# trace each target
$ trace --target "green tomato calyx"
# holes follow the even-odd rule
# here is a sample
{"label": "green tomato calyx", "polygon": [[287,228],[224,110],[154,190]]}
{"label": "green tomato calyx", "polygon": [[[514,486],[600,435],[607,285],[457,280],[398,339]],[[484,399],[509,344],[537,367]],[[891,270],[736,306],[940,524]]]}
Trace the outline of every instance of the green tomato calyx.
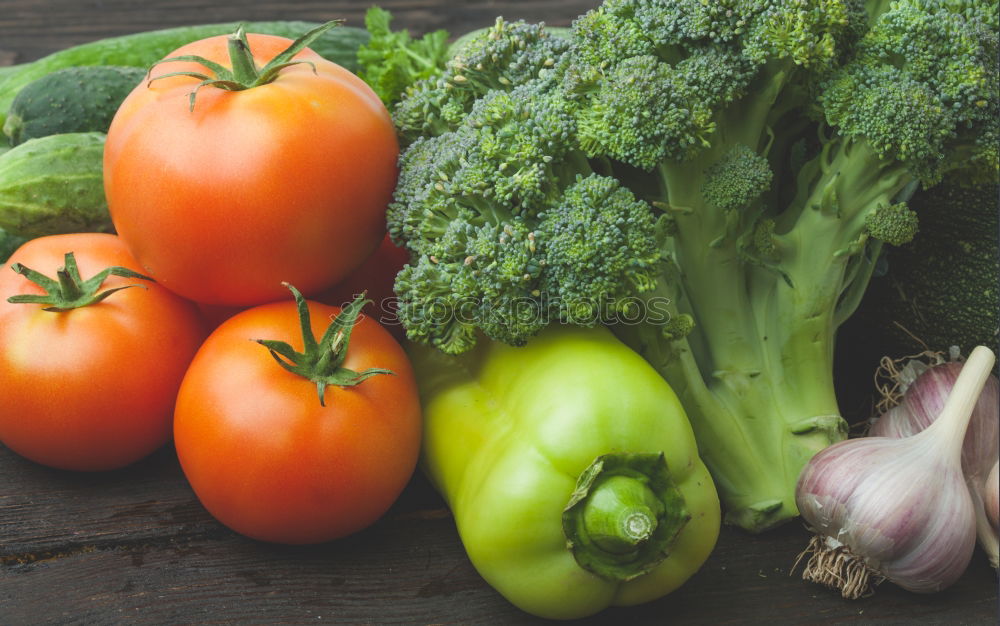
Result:
{"label": "green tomato calyx", "polygon": [[568,548],[580,566],[605,579],[627,581],[647,573],[668,557],[670,548],[678,534],[690,519],[683,496],[675,485],[667,466],[664,454],[636,454],[614,453],[599,457],[579,476],[576,487],[563,514],[563,529]]}
{"label": "green tomato calyx", "polygon": [[42,310],[53,312],[63,312],[95,304],[120,290],[136,286],[146,288],[142,283],[136,283],[100,290],[105,280],[111,275],[153,281],[150,277],[144,275],[124,267],[116,266],[108,267],[87,280],[82,280],[73,251],[64,254],[64,266],[56,271],[57,279],[53,279],[37,271],[18,263],[11,264],[10,268],[45,290],[45,294],[22,294],[9,297],[7,301],[11,303],[32,303],[45,305]]}
{"label": "green tomato calyx", "polygon": [[369,302],[364,293],[360,294],[333,319],[321,339],[317,341],[312,330],[310,314],[307,301],[295,287],[287,283],[283,283],[293,294],[297,308],[304,348],[302,352],[295,351],[290,344],[282,341],[261,339],[255,341],[267,348],[274,359],[285,369],[315,383],[321,406],[325,406],[325,391],[328,386],[352,387],[375,375],[383,374],[394,375],[393,371],[382,368],[371,368],[357,372],[342,366],[347,355],[351,333],[365,304]]}
{"label": "green tomato calyx", "polygon": [[151,85],[154,81],[171,76],[189,76],[201,81],[189,95],[189,109],[193,111],[198,90],[205,86],[211,86],[231,91],[238,91],[260,86],[274,81],[282,69],[293,65],[302,64],[310,65],[315,73],[315,66],[311,61],[291,60],[295,56],[326,31],[341,24],[341,20],[333,20],[314,28],[295,40],[283,51],[261,68],[257,67],[251,52],[245,29],[245,24],[239,24],[235,33],[229,37],[228,46],[231,68],[197,55],[182,55],[163,59],[154,64],[182,61],[200,63],[212,74],[190,71],[182,71],[163,74],[148,81],[147,86]]}

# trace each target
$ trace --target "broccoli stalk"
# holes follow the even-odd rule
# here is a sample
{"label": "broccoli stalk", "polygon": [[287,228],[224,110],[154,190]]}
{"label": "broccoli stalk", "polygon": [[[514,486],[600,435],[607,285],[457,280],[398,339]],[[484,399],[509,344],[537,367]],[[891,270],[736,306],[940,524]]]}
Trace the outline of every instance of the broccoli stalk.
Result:
{"label": "broccoli stalk", "polygon": [[417,259],[396,278],[402,318],[410,337],[458,353],[482,338],[522,345],[548,323],[605,324],[656,367],[681,397],[732,523],[759,532],[796,516],[794,489],[800,470],[814,453],[847,435],[833,388],[834,336],[860,302],[882,244],[903,245],[916,233],[916,218],[904,202],[917,186],[934,184],[957,169],[966,177],[993,179],[997,173],[996,3],[967,0],[725,0],[609,0],[576,20],[567,38],[548,37],[542,26],[503,22],[466,44],[438,78],[418,84],[394,111],[405,144],[400,181],[389,215],[390,234]]}
{"label": "broccoli stalk", "polygon": [[[704,456],[727,503],[727,522],[755,531],[765,530],[795,515],[794,489],[800,470],[813,454],[846,436],[846,422],[841,418],[833,385],[833,363],[836,328],[853,312],[869,279],[882,242],[868,237],[872,216],[880,215],[911,179],[900,172],[890,175],[878,167],[882,161],[861,158],[856,148],[846,160],[843,154],[824,165],[822,174],[807,178],[810,167],[802,167],[800,183],[810,182],[801,195],[767,230],[765,242],[755,241],[746,225],[739,236],[725,236],[731,224],[696,218],[719,215],[701,204],[696,211],[676,215],[678,234],[672,239],[671,258],[682,274],[652,297],[665,297],[678,304],[674,315],[689,315],[697,322],[691,333],[682,338],[664,338],[656,324],[611,326],[620,338],[646,357],[674,387],[688,412]],[[912,213],[892,214],[884,221],[901,229],[910,228]],[[852,212],[839,209],[839,204],[859,208]]]}
{"label": "broccoli stalk", "polygon": [[[846,435],[832,385],[835,331],[857,308],[883,242],[901,246],[916,233],[915,215],[897,200],[913,191],[915,181],[934,182],[959,164],[954,156],[969,139],[955,138],[956,146],[934,146],[923,132],[948,129],[954,122],[936,115],[936,99],[923,110],[914,105],[914,83],[941,96],[954,76],[926,76],[915,71],[892,73],[899,83],[878,82],[878,100],[868,100],[860,77],[886,71],[881,64],[887,40],[913,47],[920,36],[938,51],[950,50],[940,36],[966,32],[950,12],[926,12],[926,5],[901,3],[858,44],[854,58],[824,78],[826,90],[819,95],[828,122],[839,121],[838,133],[822,137],[818,154],[796,170],[795,195],[781,210],[762,213],[775,224],[765,245],[753,240],[749,255],[760,255],[751,263],[724,215],[699,199],[690,196],[699,178],[689,162],[660,164],[667,206],[686,208],[676,215],[678,234],[672,241],[673,260],[683,270],[675,296],[680,311],[696,319],[695,332],[665,349],[656,340],[656,328],[620,327],[619,336],[650,359],[682,395],[710,468],[727,500],[727,520],[754,531],[768,528],[797,514],[792,497],[801,467],[815,452]],[[963,122],[983,127],[978,104],[970,107]],[[739,116],[736,128],[746,143],[747,117]],[[753,222],[743,219],[738,227],[746,242]],[[926,27],[932,19],[952,27],[931,31]],[[758,110],[740,100],[734,106],[742,113]],[[989,82],[983,81],[976,94],[988,94]],[[764,204],[776,202],[773,193]]]}

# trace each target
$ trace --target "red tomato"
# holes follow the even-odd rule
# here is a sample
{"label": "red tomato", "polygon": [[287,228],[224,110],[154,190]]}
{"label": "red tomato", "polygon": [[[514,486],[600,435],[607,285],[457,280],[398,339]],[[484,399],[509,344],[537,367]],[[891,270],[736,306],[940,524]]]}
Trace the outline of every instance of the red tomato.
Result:
{"label": "red tomato", "polygon": [[357,294],[366,293],[368,299],[373,301],[363,309],[364,314],[374,318],[388,330],[400,341],[406,336],[396,314],[397,308],[396,299],[393,288],[396,276],[409,260],[409,252],[395,245],[387,234],[378,248],[360,267],[343,281],[315,297],[318,301],[333,305],[342,306],[352,301]]}
{"label": "red tomato", "polygon": [[[287,297],[282,281],[290,282],[307,294],[319,292],[347,276],[375,249],[385,233],[385,210],[396,182],[398,146],[389,113],[371,89],[353,73],[305,49],[293,58],[309,62],[283,68],[273,82],[236,92],[206,85],[198,89],[193,111],[188,98],[200,80],[186,75],[141,82],[123,102],[108,131],[104,163],[105,187],[114,227],[150,276],[173,291],[201,303],[245,307]],[[227,36],[192,42],[168,56],[197,55],[229,67]],[[258,67],[264,65],[292,42],[282,37],[250,34],[248,39]],[[182,71],[207,72],[196,62],[165,62],[153,67],[151,78]]]}
{"label": "red tomato", "polygon": [[[283,368],[256,339],[281,340],[302,352],[303,344],[295,302],[282,301],[251,308],[224,321],[207,339],[192,362],[180,389],[175,414],[175,444],[182,469],[200,501],[212,515],[231,529],[255,539],[290,544],[317,543],[345,536],[371,525],[396,500],[415,470],[421,436],[421,413],[410,363],[399,344],[377,323],[363,315],[353,328],[343,366],[357,372],[374,367],[391,369],[394,375],[378,374],[352,387],[327,386],[321,406],[316,383]],[[313,334],[320,338],[339,308],[309,301]]]}
{"label": "red tomato", "polygon": [[[125,466],[153,452],[170,439],[173,406],[182,377],[206,332],[194,305],[153,282],[109,275],[99,291],[129,284],[143,284],[116,292],[100,302],[61,312],[43,311],[44,304],[7,302],[8,296],[45,293],[43,289],[4,265],[0,279],[0,441],[22,456],[52,467],[75,470],[105,470]],[[118,237],[107,234],[69,234],[37,238],[26,243],[9,259],[54,279],[66,252],[73,252],[83,280],[112,265],[141,270]]]}

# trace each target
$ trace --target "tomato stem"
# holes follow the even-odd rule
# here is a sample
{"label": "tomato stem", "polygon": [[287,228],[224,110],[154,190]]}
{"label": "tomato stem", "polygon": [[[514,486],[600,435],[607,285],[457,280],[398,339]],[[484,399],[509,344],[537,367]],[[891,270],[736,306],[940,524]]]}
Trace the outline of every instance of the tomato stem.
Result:
{"label": "tomato stem", "polygon": [[78,299],[82,294],[81,290],[67,270],[64,268],[60,268],[57,272],[58,281],[60,285],[61,292],[67,299],[74,300]]}
{"label": "tomato stem", "polygon": [[393,371],[383,368],[371,368],[358,372],[342,367],[347,355],[351,332],[358,319],[362,309],[370,300],[366,299],[365,293],[360,294],[333,319],[321,339],[317,341],[312,331],[311,318],[307,301],[295,287],[287,283],[283,283],[292,293],[296,303],[303,342],[303,352],[297,352],[286,342],[262,339],[255,340],[268,349],[272,357],[285,369],[315,383],[321,406],[325,406],[325,391],[328,386],[352,387],[375,375],[383,374],[394,375]]}
{"label": "tomato stem", "polygon": [[309,31],[295,40],[284,50],[272,59],[263,68],[258,68],[254,59],[245,30],[245,23],[240,23],[235,33],[228,38],[229,58],[231,69],[198,55],[181,55],[162,59],[154,64],[173,62],[195,62],[204,66],[209,73],[190,71],[171,72],[151,78],[147,83],[147,87],[157,80],[172,76],[187,76],[200,81],[189,95],[189,108],[193,111],[197,92],[203,87],[210,86],[231,91],[238,91],[257,87],[274,81],[282,69],[293,65],[302,64],[310,65],[315,73],[315,65],[312,61],[292,60],[294,56],[303,50],[326,31],[341,24],[341,20],[331,20]]}
{"label": "tomato stem", "polygon": [[228,47],[235,83],[242,85],[253,85],[259,77],[259,72],[250,49],[245,30],[245,24],[241,23],[234,34],[228,38]]}
{"label": "tomato stem", "polygon": [[101,287],[109,275],[153,281],[150,277],[144,275],[124,267],[114,266],[105,269],[87,280],[83,280],[80,274],[74,253],[68,251],[64,256],[64,266],[56,271],[57,281],[19,263],[11,264],[11,269],[42,288],[45,294],[22,294],[9,297],[7,302],[44,304],[43,310],[53,312],[62,312],[98,303],[114,293],[123,289],[136,286],[146,288],[142,283],[134,283],[100,291]]}

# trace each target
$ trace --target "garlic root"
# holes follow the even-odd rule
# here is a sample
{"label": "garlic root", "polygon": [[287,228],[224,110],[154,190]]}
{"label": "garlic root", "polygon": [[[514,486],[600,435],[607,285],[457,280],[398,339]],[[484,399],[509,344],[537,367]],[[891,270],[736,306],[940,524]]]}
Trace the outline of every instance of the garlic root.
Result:
{"label": "garlic root", "polygon": [[864,559],[855,554],[845,545],[828,536],[813,535],[805,550],[800,554],[792,568],[792,572],[803,557],[809,555],[802,576],[804,580],[820,584],[840,592],[843,598],[853,600],[873,595],[876,586],[884,581],[885,577],[867,565]]}

